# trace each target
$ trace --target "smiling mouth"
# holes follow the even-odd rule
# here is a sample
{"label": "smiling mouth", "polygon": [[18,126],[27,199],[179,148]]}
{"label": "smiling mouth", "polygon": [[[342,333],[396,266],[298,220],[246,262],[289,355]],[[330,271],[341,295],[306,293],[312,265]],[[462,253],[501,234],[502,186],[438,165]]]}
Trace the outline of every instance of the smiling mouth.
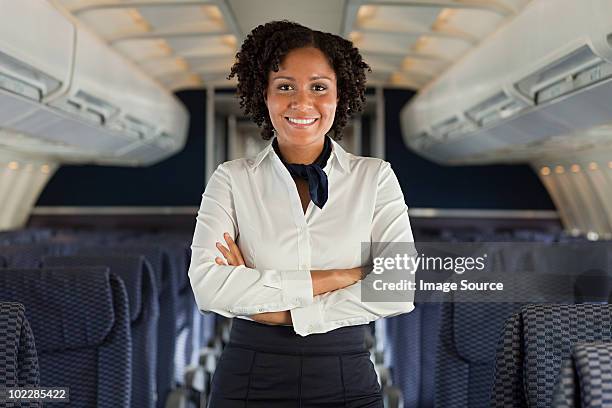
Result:
{"label": "smiling mouth", "polygon": [[318,119],[319,118],[299,118],[301,119],[295,118],[285,117],[285,120],[291,124],[292,126],[299,127],[307,127],[315,123]]}

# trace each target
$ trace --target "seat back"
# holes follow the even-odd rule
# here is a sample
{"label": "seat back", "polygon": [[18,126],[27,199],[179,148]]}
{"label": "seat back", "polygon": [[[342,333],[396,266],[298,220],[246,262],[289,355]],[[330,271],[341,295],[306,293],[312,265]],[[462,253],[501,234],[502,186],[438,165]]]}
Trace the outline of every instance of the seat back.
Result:
{"label": "seat back", "polygon": [[48,243],[42,244],[43,243],[38,244],[19,244],[0,246],[0,256],[6,260],[6,265],[11,268],[39,268],[43,257],[47,255],[63,255],[63,248],[61,245]]}
{"label": "seat back", "polygon": [[71,406],[129,407],[131,392],[131,338],[129,328],[129,315],[127,295],[123,282],[115,275],[109,273],[108,268],[88,267],[54,269],[0,269],[0,301],[17,301],[24,304],[36,341],[40,368],[40,382],[42,387],[69,387]]}
{"label": "seat back", "polygon": [[612,341],[612,305],[604,304],[549,304],[525,306],[507,321],[498,347],[492,401],[492,406],[499,407],[513,406],[546,407],[551,406],[554,387],[562,365],[562,361],[569,357],[573,347],[580,342]]}
{"label": "seat back", "polygon": [[494,376],[499,336],[504,326],[505,321],[527,303],[543,303],[551,300],[573,302],[573,277],[563,275],[523,273],[513,272],[515,279],[506,281],[504,288],[504,297],[508,299],[514,298],[510,294],[516,293],[517,302],[469,302],[454,295],[453,300],[443,305],[436,371],[436,384],[435,407],[489,407]]}
{"label": "seat back", "polygon": [[99,266],[108,267],[111,273],[115,274],[121,278],[125,284],[128,296],[130,315],[130,328],[132,340],[132,406],[147,407],[155,407],[156,395],[157,332],[159,313],[158,298],[154,275],[149,264],[143,256],[77,256],[50,256],[43,258],[43,267],[78,267]]}
{"label": "seat back", "polygon": [[594,343],[582,343],[576,344],[569,358],[565,360],[558,378],[553,395],[553,408],[594,408],[606,406],[612,401],[612,384],[609,380],[612,376],[612,342],[596,342]]}
{"label": "seat back", "polygon": [[[0,342],[2,345],[2,353],[0,353],[0,383],[4,387],[35,387],[39,386],[40,375],[37,354],[33,334],[28,321],[25,316],[25,309],[23,304],[14,302],[2,302],[0,305]],[[29,406],[42,406],[42,404],[35,404]]]}
{"label": "seat back", "polygon": [[175,350],[178,331],[177,319],[178,301],[178,293],[171,261],[168,253],[158,246],[154,245],[115,245],[113,246],[83,246],[75,249],[76,253],[80,255],[108,256],[127,255],[142,255],[150,263],[156,279],[156,285],[158,289],[159,311],[157,342],[158,351],[157,358],[157,370],[156,374],[157,384],[157,407],[163,407],[165,399],[174,385]]}

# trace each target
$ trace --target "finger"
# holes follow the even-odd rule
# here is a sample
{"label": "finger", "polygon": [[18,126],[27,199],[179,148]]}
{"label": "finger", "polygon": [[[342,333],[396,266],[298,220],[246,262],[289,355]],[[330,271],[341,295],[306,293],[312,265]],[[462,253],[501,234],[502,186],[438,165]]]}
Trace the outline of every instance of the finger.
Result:
{"label": "finger", "polygon": [[216,245],[217,248],[222,254],[230,265],[235,265],[236,259],[236,257],[232,254],[230,250],[221,244],[221,243],[217,242]]}
{"label": "finger", "polygon": [[215,261],[218,265],[227,265],[223,259],[219,257],[217,257],[216,256]]}
{"label": "finger", "polygon": [[230,233],[226,233],[225,232],[224,237],[233,256],[234,255],[235,256],[235,260],[237,261],[239,265],[244,265],[245,263],[240,250],[236,243],[234,241],[229,234]]}

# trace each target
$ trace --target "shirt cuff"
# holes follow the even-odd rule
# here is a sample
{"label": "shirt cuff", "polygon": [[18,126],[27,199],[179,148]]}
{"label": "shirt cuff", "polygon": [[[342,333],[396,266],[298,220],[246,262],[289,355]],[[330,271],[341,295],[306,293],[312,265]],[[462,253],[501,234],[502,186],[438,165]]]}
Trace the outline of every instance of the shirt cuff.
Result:
{"label": "shirt cuff", "polygon": [[312,280],[310,270],[297,270],[295,271],[283,271],[281,274],[281,286],[283,299],[283,303],[295,305],[297,307],[311,305],[313,302],[313,293]]}
{"label": "shirt cuff", "polygon": [[301,336],[306,336],[313,333],[319,333],[326,332],[326,328],[324,328],[323,312],[322,307],[322,302],[315,302],[307,306],[296,308],[290,310],[294,331]]}

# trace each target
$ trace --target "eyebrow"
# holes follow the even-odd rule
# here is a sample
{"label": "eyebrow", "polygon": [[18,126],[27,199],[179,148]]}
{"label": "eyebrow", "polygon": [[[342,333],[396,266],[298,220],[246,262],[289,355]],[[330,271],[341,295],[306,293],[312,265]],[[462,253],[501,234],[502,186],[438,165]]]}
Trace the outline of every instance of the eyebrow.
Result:
{"label": "eyebrow", "polygon": [[[324,76],[314,76],[310,77],[310,80],[316,80],[325,79],[331,81],[332,81],[332,79],[328,77]],[[279,76],[273,78],[273,81],[281,79],[290,80],[295,80],[295,78],[286,76]]]}

